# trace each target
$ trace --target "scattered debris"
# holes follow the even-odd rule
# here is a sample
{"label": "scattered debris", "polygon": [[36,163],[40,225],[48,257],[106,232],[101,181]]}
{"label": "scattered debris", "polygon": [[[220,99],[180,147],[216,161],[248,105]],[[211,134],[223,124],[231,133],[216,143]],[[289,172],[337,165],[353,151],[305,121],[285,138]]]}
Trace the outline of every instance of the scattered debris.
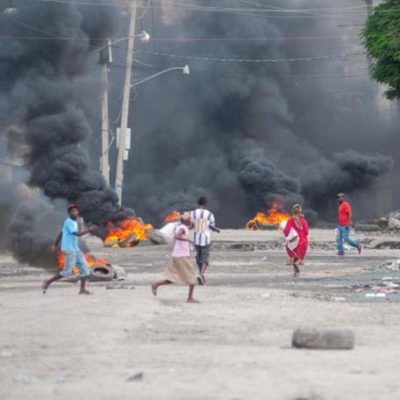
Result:
{"label": "scattered debris", "polygon": [[354,228],[355,231],[366,232],[373,232],[380,231],[381,229],[381,227],[379,225],[375,224],[357,224]]}
{"label": "scattered debris", "polygon": [[358,375],[362,374],[362,369],[359,367],[353,367],[350,371],[351,374]]}
{"label": "scattered debris", "polygon": [[343,302],[347,300],[346,299],[345,297],[333,297],[332,296],[331,301],[339,302]]}
{"label": "scattered debris", "polygon": [[0,358],[5,358],[12,357],[15,355],[10,351],[5,349],[1,349],[3,350],[0,350]]}
{"label": "scattered debris", "polygon": [[379,269],[382,269],[394,271],[399,271],[400,269],[400,259],[398,259],[391,261],[387,261],[384,263],[378,266]]}
{"label": "scattered debris", "polygon": [[386,282],[383,284],[387,287],[394,288],[392,289],[399,288],[400,288],[400,285],[391,281],[387,282]]}
{"label": "scattered debris", "polygon": [[15,381],[20,383],[27,384],[39,384],[43,382],[38,378],[33,376],[32,376],[20,374],[15,377]]}
{"label": "scattered debris", "polygon": [[392,216],[390,217],[389,217],[387,226],[389,230],[400,230],[400,219],[396,218]]}
{"label": "scattered debris", "polygon": [[55,379],[55,383],[58,384],[63,384],[70,383],[70,381],[69,377],[65,375],[62,375],[60,376]]}
{"label": "scattered debris", "polygon": [[144,373],[142,372],[138,372],[140,373],[137,373],[129,377],[128,377],[126,381],[128,382],[141,381],[143,379],[144,375]]}
{"label": "scattered debris", "polygon": [[354,348],[354,342],[355,340],[353,332],[347,329],[325,329],[319,330],[311,328],[304,329],[298,329],[294,331],[292,338],[292,346],[296,348],[342,350],[349,350]]}
{"label": "scattered debris", "polygon": [[367,298],[382,298],[386,297],[386,294],[384,293],[366,293],[365,296]]}
{"label": "scattered debris", "polygon": [[113,277],[119,281],[128,279],[127,278],[127,274],[124,268],[118,265],[113,264],[112,266],[114,274],[114,276]]}
{"label": "scattered debris", "polygon": [[123,283],[112,283],[105,286],[105,288],[109,290],[119,289],[123,289],[132,290],[136,288],[133,286],[127,286]]}
{"label": "scattered debris", "polygon": [[385,240],[381,241],[376,240],[372,241],[370,247],[378,250],[385,249],[400,249],[400,241],[398,240]]}
{"label": "scattered debris", "polygon": [[377,289],[377,293],[390,294],[398,293],[397,292],[397,290],[392,289],[394,288],[388,287],[380,287]]}
{"label": "scattered debris", "polygon": [[398,230],[400,229],[400,210],[398,210],[390,213],[388,217],[382,217],[375,221],[375,222],[381,229]]}

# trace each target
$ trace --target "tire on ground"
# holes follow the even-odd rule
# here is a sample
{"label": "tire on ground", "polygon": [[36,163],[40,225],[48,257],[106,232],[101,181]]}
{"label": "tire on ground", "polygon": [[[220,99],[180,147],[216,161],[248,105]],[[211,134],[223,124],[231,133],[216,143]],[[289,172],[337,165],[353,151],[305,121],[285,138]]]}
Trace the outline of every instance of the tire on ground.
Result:
{"label": "tire on ground", "polygon": [[155,230],[150,230],[146,232],[147,236],[152,243],[158,245],[168,244],[168,240],[163,233],[158,230],[153,229]]}
{"label": "tire on ground", "polygon": [[111,266],[99,265],[94,265],[91,269],[91,275],[89,276],[89,280],[92,281],[109,281],[113,279],[114,275],[114,270]]}
{"label": "tire on ground", "polygon": [[140,242],[141,241],[137,239],[137,235],[135,234],[131,234],[124,240],[119,241],[119,246],[123,248],[128,248],[137,246]]}

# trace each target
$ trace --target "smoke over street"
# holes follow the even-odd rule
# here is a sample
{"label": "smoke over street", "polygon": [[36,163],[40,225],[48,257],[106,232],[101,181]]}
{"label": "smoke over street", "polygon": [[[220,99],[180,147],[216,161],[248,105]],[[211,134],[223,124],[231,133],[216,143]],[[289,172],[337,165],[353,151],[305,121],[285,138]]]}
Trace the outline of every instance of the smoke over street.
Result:
{"label": "smoke over street", "polygon": [[[299,10],[322,7],[319,1],[296,1],[285,4],[279,1],[237,2],[220,1],[217,5],[211,1],[190,2],[197,9],[182,8],[170,1],[161,3],[166,7],[153,10],[154,24],[145,19],[143,26],[157,37],[151,46],[141,46],[137,54],[139,61],[155,66],[159,70],[171,66],[189,64],[193,73],[188,77],[172,74],[138,87],[135,97],[135,128],[133,153],[129,165],[127,196],[139,214],[153,219],[174,208],[183,208],[201,192],[209,193],[213,198],[213,208],[218,210],[220,220],[227,226],[242,226],[244,220],[255,212],[266,207],[271,199],[280,198],[287,207],[299,200],[325,218],[333,218],[334,208],[327,212],[326,198],[333,198],[338,191],[345,191],[350,195],[366,195],[374,191],[374,183],[391,171],[393,166],[392,158],[397,156],[387,143],[394,143],[398,112],[380,108],[384,103],[378,86],[369,80],[367,71],[368,65],[359,43],[358,28],[350,26],[362,23],[367,14],[362,2],[323,2],[326,8],[358,6],[357,12],[343,11],[329,18],[318,16],[311,12],[306,15],[265,12],[274,8]],[[358,216],[365,217],[384,211],[371,205]],[[213,8],[244,7],[242,12],[211,12]],[[138,64],[137,78],[151,74],[153,70]],[[317,58],[309,61],[281,61],[305,57]],[[251,60],[281,60],[277,62],[251,62]]]}
{"label": "smoke over street", "polygon": [[[97,143],[100,86],[98,52],[109,38],[126,35],[127,21],[115,3],[94,2],[96,7],[74,2],[14,1],[15,12],[0,12],[0,135],[3,157],[12,159],[17,151],[30,176],[16,177],[3,193],[1,227],[8,227],[7,239],[16,256],[33,264],[56,232],[56,228],[41,229],[44,219],[58,221],[66,201],[78,203],[85,221],[103,226],[106,221],[137,214],[157,225],[170,210],[191,209],[200,195],[206,195],[222,226],[239,227],[254,213],[267,208],[276,200],[288,210],[294,202],[301,202],[314,218],[331,219],[335,211],[331,204],[337,191],[344,191],[357,202],[364,196],[373,196],[372,206],[358,208],[360,219],[388,211],[393,204],[386,203],[377,208],[376,183],[387,181],[398,157],[395,151],[398,114],[382,100],[380,90],[367,76],[367,60],[360,50],[358,30],[351,25],[366,18],[366,9],[335,15],[307,12],[289,17],[280,1],[237,2],[233,11],[220,11],[233,5],[222,0],[215,11],[213,1],[193,1],[183,7],[172,1],[151,1],[141,11],[140,27],[150,31],[154,41],[148,45],[138,44],[135,56],[135,80],[166,67],[190,64],[191,76],[171,74],[138,87],[132,98],[133,150],[125,169],[124,203],[128,208],[121,209],[116,194],[105,182],[98,170],[93,144]],[[110,67],[111,112],[118,116],[120,104],[121,69]],[[289,8],[293,11],[320,6],[317,1],[294,1]],[[21,182],[40,190],[28,199],[17,191]],[[113,46],[114,58],[122,62],[126,48]],[[0,1],[1,10],[7,10],[9,1]],[[326,8],[339,6],[337,2],[327,2]],[[400,194],[393,191],[395,203]],[[349,4],[341,0],[340,5],[345,8]]]}

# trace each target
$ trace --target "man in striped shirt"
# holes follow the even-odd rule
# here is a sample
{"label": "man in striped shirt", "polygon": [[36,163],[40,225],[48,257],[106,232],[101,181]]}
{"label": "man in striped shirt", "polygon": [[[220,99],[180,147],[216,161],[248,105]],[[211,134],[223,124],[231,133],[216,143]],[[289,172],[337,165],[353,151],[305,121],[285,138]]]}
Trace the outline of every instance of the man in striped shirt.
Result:
{"label": "man in striped shirt", "polygon": [[204,285],[205,281],[204,275],[209,264],[209,255],[211,240],[211,230],[219,233],[220,229],[215,226],[215,218],[212,212],[207,209],[207,205],[208,203],[206,197],[200,197],[198,201],[198,208],[190,212],[194,230],[194,243],[196,251],[196,262],[199,269],[199,275],[198,280],[199,284]]}

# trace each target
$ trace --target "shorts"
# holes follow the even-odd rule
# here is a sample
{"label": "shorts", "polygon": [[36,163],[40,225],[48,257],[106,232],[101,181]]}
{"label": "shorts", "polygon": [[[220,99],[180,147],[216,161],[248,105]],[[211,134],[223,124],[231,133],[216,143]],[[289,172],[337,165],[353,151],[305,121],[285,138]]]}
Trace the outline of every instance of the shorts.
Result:
{"label": "shorts", "polygon": [[77,267],[79,271],[79,277],[82,278],[88,277],[90,274],[90,270],[84,256],[80,250],[75,251],[63,251],[65,256],[65,260],[64,269],[60,273],[61,276],[68,278],[72,278],[73,276],[72,271],[74,267]]}
{"label": "shorts", "polygon": [[209,265],[209,261],[210,245],[203,246],[195,245],[196,253],[196,263],[199,268],[204,264],[208,266]]}

